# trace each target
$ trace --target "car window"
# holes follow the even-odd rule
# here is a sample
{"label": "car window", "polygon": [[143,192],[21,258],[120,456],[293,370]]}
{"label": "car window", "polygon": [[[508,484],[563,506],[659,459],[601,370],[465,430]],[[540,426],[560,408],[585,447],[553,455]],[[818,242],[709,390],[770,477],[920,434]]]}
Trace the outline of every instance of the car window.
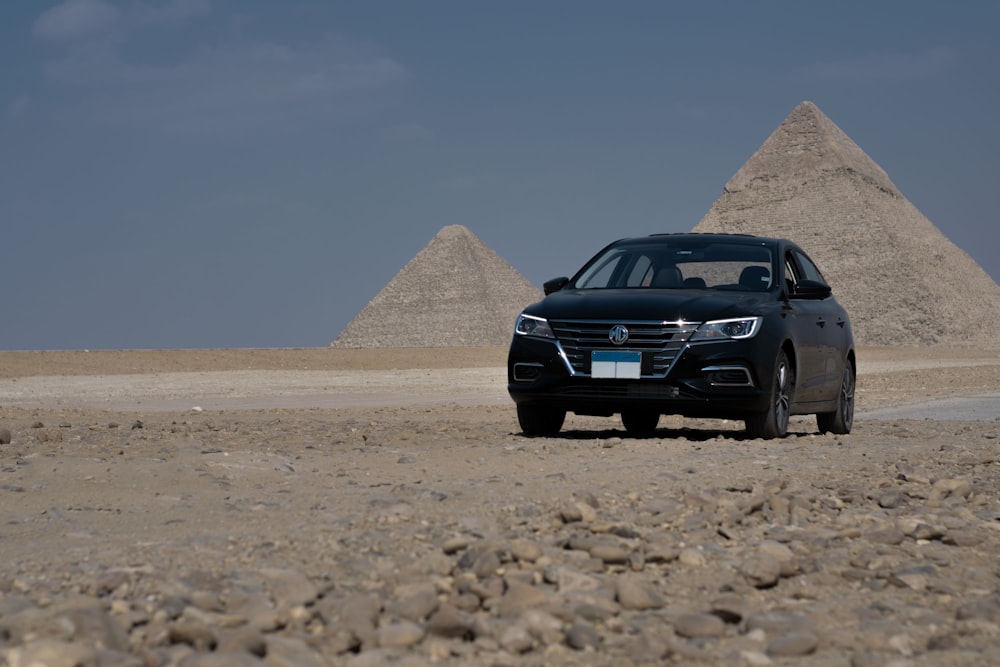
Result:
{"label": "car window", "polygon": [[686,282],[690,282],[694,280],[704,281],[706,288],[723,289],[736,289],[754,291],[766,291],[771,285],[771,266],[770,261],[762,262],[747,261],[743,259],[723,261],[691,262],[680,265]]}
{"label": "car window", "polygon": [[665,238],[613,246],[594,258],[574,280],[574,286],[579,289],[624,288],[689,289],[715,289],[753,291],[766,291],[775,284],[770,249],[763,245],[731,242],[706,242],[675,244]]}
{"label": "car window", "polygon": [[631,287],[649,287],[657,270],[654,258],[647,253],[628,249],[620,249],[609,253],[595,261],[577,280],[575,285],[579,288],[593,289]]}
{"label": "car window", "polygon": [[794,251],[795,259],[801,272],[799,279],[813,280],[822,283],[826,282],[817,266],[802,252]]}
{"label": "car window", "polygon": [[639,255],[634,262],[625,285],[628,287],[650,286],[654,272],[654,266],[651,258],[645,255]]}
{"label": "car window", "polygon": [[790,252],[786,254],[784,266],[786,286],[789,293],[793,290],[794,284],[798,282],[798,274],[792,254]]}
{"label": "car window", "polygon": [[579,288],[597,289],[610,287],[612,279],[616,273],[625,256],[625,253],[620,252],[609,253],[592,264],[576,281],[576,286]]}

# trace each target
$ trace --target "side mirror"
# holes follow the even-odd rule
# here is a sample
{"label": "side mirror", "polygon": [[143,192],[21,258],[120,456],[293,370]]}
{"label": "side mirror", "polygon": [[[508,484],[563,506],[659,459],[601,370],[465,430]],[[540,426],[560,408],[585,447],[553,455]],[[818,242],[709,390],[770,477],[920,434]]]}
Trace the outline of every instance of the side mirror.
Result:
{"label": "side mirror", "polygon": [[566,277],[560,277],[547,281],[543,285],[543,291],[546,296],[554,292],[561,290],[570,280]]}
{"label": "side mirror", "polygon": [[791,295],[792,298],[811,299],[821,300],[829,297],[832,293],[832,288],[824,283],[817,281],[804,279],[794,285]]}

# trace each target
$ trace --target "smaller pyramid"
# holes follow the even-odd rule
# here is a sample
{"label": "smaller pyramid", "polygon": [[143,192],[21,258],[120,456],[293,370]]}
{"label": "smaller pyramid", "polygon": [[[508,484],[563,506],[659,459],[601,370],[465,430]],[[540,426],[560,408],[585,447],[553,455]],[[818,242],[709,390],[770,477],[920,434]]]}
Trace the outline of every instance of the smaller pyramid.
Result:
{"label": "smaller pyramid", "polygon": [[334,348],[391,348],[492,346],[509,344],[516,318],[525,306],[542,298],[542,292],[464,226],[452,225],[443,228],[362,310],[331,344]]}

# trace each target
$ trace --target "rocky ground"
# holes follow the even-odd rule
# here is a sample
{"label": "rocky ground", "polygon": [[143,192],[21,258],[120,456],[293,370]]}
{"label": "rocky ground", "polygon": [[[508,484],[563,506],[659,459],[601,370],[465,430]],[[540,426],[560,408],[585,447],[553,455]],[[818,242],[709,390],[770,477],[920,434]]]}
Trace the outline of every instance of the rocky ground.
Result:
{"label": "rocky ground", "polygon": [[[1000,356],[995,351],[885,350],[863,350],[855,431],[847,436],[816,435],[814,420],[798,419],[788,439],[746,440],[735,423],[664,418],[656,438],[629,439],[615,420],[570,417],[560,438],[528,439],[518,433],[513,407],[503,396],[502,350],[368,353],[324,350],[106,353],[0,353],[0,664],[12,666],[295,665],[734,665],[1000,665],[1000,421],[864,419],[863,411],[937,396],[981,393],[1000,389]],[[269,397],[267,379],[299,371],[309,389]],[[132,406],[104,391],[115,378],[135,388]],[[337,377],[363,386],[364,402],[345,400],[350,390]],[[158,379],[176,393],[151,401]],[[184,396],[178,377],[197,389]],[[205,407],[225,395],[225,408]],[[406,390],[389,393],[396,378]]]}

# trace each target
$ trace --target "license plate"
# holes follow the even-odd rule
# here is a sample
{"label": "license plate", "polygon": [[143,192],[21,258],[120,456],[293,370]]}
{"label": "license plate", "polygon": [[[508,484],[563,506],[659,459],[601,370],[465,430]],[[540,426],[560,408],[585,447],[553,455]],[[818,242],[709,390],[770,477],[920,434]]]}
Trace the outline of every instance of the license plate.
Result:
{"label": "license plate", "polygon": [[613,351],[593,351],[591,357],[591,378],[637,379],[641,378],[641,352]]}

